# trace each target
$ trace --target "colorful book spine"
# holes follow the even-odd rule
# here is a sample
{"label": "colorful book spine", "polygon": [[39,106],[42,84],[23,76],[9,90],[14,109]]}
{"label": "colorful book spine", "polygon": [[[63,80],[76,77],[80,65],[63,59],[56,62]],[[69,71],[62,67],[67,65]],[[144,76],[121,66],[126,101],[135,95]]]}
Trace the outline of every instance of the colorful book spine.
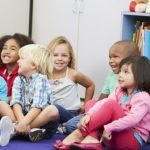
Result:
{"label": "colorful book spine", "polygon": [[143,41],[144,43],[143,47],[144,45],[143,51],[143,55],[149,58],[150,61],[150,30],[144,30],[144,41]]}

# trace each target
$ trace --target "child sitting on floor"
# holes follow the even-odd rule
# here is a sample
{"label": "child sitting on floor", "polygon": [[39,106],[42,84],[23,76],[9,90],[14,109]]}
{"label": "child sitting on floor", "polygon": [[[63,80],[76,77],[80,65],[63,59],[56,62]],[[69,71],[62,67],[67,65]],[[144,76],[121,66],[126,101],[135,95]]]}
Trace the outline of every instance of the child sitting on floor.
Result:
{"label": "child sitting on floor", "polygon": [[119,85],[111,95],[103,100],[96,103],[86,114],[81,120],[78,125],[78,129],[77,129],[71,134],[62,141],[64,142],[58,141],[54,144],[57,149],[65,149],[63,148],[72,149],[79,149],[86,150],[97,149],[101,150],[102,149],[101,145],[98,140],[100,135],[103,142],[108,148],[118,150],[139,150],[142,145],[147,141],[149,135],[150,129],[150,78],[146,78],[150,75],[150,63],[148,59],[144,56],[131,56],[123,59],[120,65],[120,70],[118,79]]}
{"label": "child sitting on floor", "polygon": [[55,38],[49,43],[48,48],[49,50],[51,55],[50,60],[54,66],[50,80],[50,84],[52,85],[52,90],[53,94],[52,103],[53,104],[48,107],[51,109],[51,115],[52,115],[51,119],[52,121],[59,120],[60,125],[61,124],[67,121],[73,117],[79,114],[79,113],[81,109],[80,97],[78,93],[78,85],[85,87],[85,101],[86,101],[92,98],[94,93],[95,86],[92,80],[87,76],[77,70],[75,66],[75,58],[74,54],[73,49],[70,42],[64,37],[60,36]]}
{"label": "child sitting on floor", "polygon": [[11,132],[7,132],[7,128],[3,127],[3,130],[1,126],[0,127],[0,131],[4,130],[5,131],[8,133],[6,137],[4,132],[0,134],[0,139],[4,136],[5,136],[5,140],[3,145],[4,145],[8,144],[11,134],[13,134],[14,130],[15,130],[15,134],[20,135],[25,135],[29,134],[29,136],[30,140],[34,142],[35,138],[34,133],[31,129],[35,128],[39,128],[42,127],[44,133],[45,131],[46,133],[46,126],[44,125],[48,124],[49,120],[49,119],[46,114],[52,113],[45,108],[51,103],[51,87],[48,80],[47,75],[52,66],[49,66],[49,51],[43,47],[39,45],[35,44],[32,44],[25,46],[20,49],[19,52],[20,60],[19,58],[18,63],[19,68],[18,70],[19,76],[15,78],[14,84],[13,85],[11,105],[13,109],[7,104],[0,106],[1,109],[2,107],[1,113],[2,111],[1,116],[5,115],[10,116],[15,124],[15,129],[13,124],[9,128]]}
{"label": "child sitting on floor", "polygon": [[[113,44],[110,49],[109,52],[109,64],[111,68],[111,70],[108,74],[105,81],[102,91],[98,99],[99,100],[106,98],[113,92],[116,87],[118,83],[118,79],[119,67],[121,60],[129,56],[141,55],[138,47],[134,42],[126,40],[122,40],[124,41],[119,41]],[[63,132],[67,133],[68,134],[72,132],[77,128],[77,124],[82,117],[83,115],[81,114],[71,119],[65,123],[64,124],[63,128],[61,128]],[[86,103],[86,108],[88,108],[88,105],[92,103],[95,103],[94,100],[91,100]]]}

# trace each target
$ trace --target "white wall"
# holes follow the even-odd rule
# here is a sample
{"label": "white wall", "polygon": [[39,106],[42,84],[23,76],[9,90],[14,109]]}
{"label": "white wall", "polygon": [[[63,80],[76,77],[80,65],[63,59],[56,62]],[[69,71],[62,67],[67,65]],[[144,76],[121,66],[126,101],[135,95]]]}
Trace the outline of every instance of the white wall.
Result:
{"label": "white wall", "polygon": [[[83,5],[83,11],[80,15],[73,13],[73,9],[75,9],[74,3],[76,0],[38,0],[34,1],[33,24],[33,39],[38,43],[46,44],[56,36],[60,35],[64,35],[69,39],[72,44],[77,56],[79,70],[88,75],[93,79],[96,85],[96,89],[94,97],[97,98],[99,95],[104,82],[105,77],[109,68],[108,63],[108,51],[110,47],[115,41],[120,40],[121,30],[121,11],[128,10],[128,7],[130,0],[125,0],[119,1],[113,0],[109,1],[93,0],[79,0],[84,3]],[[80,93],[82,98],[84,91],[81,87]]]}
{"label": "white wall", "polygon": [[12,34],[16,32],[21,33],[28,35],[28,31],[29,17],[29,0],[0,0],[0,36],[2,36],[6,34]]}

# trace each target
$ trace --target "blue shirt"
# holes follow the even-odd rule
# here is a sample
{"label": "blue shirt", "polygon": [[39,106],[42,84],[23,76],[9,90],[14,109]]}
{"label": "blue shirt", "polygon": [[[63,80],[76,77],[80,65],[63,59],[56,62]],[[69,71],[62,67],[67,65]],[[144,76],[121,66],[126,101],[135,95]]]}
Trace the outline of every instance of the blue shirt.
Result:
{"label": "blue shirt", "polygon": [[38,108],[43,109],[48,105],[49,105],[51,100],[51,96],[52,90],[50,85],[49,80],[48,80],[46,75],[44,75],[37,73],[32,74],[29,78],[25,78],[24,76],[19,75],[14,81],[12,92],[12,96],[11,105],[13,105],[17,103],[21,105],[23,110],[23,111],[27,113],[32,108]]}
{"label": "blue shirt", "polygon": [[5,81],[1,76],[0,78],[0,100],[2,100],[6,102],[7,103],[8,103],[8,99],[7,94],[8,91],[6,82]]}

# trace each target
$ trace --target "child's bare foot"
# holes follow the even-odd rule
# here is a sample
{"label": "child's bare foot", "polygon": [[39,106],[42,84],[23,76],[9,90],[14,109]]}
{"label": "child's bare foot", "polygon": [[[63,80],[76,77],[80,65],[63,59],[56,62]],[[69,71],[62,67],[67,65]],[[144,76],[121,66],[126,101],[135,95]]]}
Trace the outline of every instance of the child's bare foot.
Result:
{"label": "child's bare foot", "polygon": [[84,138],[79,129],[76,129],[75,131],[70,134],[63,140],[63,144],[68,145],[70,145],[75,142],[81,142]]}

